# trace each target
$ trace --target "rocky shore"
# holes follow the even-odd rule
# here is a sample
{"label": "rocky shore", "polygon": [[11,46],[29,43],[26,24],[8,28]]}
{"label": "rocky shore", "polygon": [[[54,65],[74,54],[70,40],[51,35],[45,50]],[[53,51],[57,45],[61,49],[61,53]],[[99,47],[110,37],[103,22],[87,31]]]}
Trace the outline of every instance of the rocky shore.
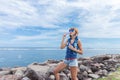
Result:
{"label": "rocky shore", "polygon": [[[99,78],[106,76],[110,73],[116,71],[117,68],[120,67],[120,54],[107,54],[105,55],[101,55],[85,58],[78,58],[78,66],[79,64],[78,71],[78,79],[81,80],[93,80],[93,79],[97,80]],[[43,63],[36,63],[36,62],[31,64],[26,67],[22,67],[8,68],[0,68],[0,80],[55,80],[55,78],[53,74],[53,70],[55,66],[60,62],[63,60],[58,61],[54,60],[49,60]],[[71,80],[70,71],[68,66],[67,68],[66,68],[60,72],[60,76],[61,80]]]}

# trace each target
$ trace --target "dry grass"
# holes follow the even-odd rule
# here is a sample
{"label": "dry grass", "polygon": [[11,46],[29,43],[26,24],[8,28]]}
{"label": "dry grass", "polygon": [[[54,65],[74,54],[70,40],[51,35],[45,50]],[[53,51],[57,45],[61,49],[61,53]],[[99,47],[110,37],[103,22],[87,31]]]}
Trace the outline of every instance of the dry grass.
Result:
{"label": "dry grass", "polygon": [[120,80],[120,68],[118,68],[117,71],[111,73],[106,77],[100,78],[96,80]]}

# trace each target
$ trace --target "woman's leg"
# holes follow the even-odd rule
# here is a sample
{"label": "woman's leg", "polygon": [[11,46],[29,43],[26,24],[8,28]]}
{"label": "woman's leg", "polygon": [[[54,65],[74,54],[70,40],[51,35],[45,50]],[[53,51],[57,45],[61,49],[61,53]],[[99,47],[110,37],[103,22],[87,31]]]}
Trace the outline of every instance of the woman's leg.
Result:
{"label": "woman's leg", "polygon": [[67,66],[64,62],[60,62],[62,63],[59,63],[56,67],[53,72],[54,72],[54,73],[56,80],[60,80],[59,74],[59,70],[60,71],[66,67]]}
{"label": "woman's leg", "polygon": [[72,80],[78,80],[77,75],[78,71],[78,67],[74,66],[72,67],[70,67],[71,74]]}

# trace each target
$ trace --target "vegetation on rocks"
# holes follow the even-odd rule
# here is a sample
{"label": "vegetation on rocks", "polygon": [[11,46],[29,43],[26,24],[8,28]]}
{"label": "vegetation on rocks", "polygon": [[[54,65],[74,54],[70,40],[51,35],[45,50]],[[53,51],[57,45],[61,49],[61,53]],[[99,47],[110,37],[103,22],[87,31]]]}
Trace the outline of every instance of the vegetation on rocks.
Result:
{"label": "vegetation on rocks", "polygon": [[114,72],[110,72],[112,73],[108,74],[108,76],[102,78],[96,79],[99,80],[120,80],[120,67]]}

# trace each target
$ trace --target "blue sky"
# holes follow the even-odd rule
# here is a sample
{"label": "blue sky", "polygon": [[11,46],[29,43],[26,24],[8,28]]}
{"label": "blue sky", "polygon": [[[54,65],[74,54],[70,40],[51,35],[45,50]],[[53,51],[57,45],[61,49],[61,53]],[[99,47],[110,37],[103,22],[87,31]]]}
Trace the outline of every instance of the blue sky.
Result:
{"label": "blue sky", "polygon": [[84,48],[120,48],[120,0],[69,0],[0,0],[0,47],[59,47],[63,33],[67,32],[70,27],[77,27],[79,30],[79,37],[82,43]]}

